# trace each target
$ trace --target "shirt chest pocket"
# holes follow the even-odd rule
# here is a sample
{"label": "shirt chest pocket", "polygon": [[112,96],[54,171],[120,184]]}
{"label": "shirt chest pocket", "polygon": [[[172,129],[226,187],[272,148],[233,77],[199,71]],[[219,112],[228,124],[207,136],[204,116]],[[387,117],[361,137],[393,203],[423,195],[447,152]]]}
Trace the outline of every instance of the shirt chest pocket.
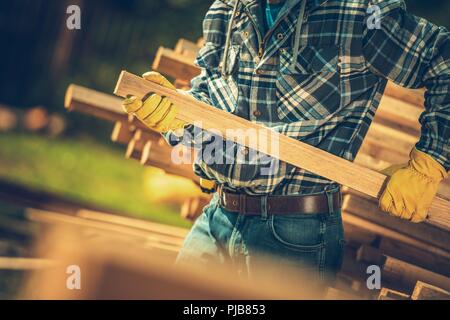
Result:
{"label": "shirt chest pocket", "polygon": [[292,122],[311,120],[320,120],[330,116],[339,109],[341,97],[340,88],[339,53],[339,47],[335,45],[330,46],[308,46],[300,48],[298,56],[294,58],[291,48],[284,48],[280,49],[279,58],[279,74],[276,83],[277,107],[277,114],[281,121]]}
{"label": "shirt chest pocket", "polygon": [[210,98],[214,107],[230,112],[234,112],[238,103],[239,93],[238,85],[239,53],[240,51],[239,46],[235,45],[230,46],[225,65],[222,60],[224,50],[223,47],[214,44],[208,43],[201,49],[197,62],[198,65],[206,70],[207,75],[206,79]]}

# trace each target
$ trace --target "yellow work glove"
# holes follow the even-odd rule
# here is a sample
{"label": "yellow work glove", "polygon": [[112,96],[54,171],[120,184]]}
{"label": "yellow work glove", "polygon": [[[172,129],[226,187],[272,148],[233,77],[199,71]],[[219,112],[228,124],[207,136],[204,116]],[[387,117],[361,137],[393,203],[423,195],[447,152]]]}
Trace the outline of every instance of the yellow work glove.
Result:
{"label": "yellow work glove", "polygon": [[384,170],[383,173],[391,176],[385,189],[379,201],[379,205],[382,210],[394,216],[417,223],[424,221],[427,217],[429,209],[438,189],[439,183],[448,175],[444,167],[430,156],[414,148],[410,154],[410,160],[407,164],[401,165],[395,165]]}
{"label": "yellow work glove", "polygon": [[[127,113],[132,114],[151,129],[163,133],[172,130],[180,129],[185,127],[186,123],[180,120],[176,119],[178,107],[169,101],[169,99],[156,94],[152,94],[146,99],[142,101],[136,97],[132,96],[127,97],[123,102],[124,109]],[[147,80],[171,89],[176,90],[176,89],[167,79],[157,72],[148,72],[143,74],[143,78]]]}

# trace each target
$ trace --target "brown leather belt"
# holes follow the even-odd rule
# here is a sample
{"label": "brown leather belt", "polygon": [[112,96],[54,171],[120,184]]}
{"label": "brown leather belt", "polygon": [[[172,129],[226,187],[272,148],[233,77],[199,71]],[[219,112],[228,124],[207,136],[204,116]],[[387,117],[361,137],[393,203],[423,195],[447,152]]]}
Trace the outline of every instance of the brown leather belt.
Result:
{"label": "brown leather belt", "polygon": [[261,215],[266,210],[268,215],[308,214],[329,213],[329,209],[332,205],[332,210],[335,211],[341,208],[342,204],[342,198],[340,190],[338,189],[328,195],[326,193],[314,195],[286,196],[253,196],[228,192],[219,187],[219,203],[221,207],[228,211],[249,215]]}

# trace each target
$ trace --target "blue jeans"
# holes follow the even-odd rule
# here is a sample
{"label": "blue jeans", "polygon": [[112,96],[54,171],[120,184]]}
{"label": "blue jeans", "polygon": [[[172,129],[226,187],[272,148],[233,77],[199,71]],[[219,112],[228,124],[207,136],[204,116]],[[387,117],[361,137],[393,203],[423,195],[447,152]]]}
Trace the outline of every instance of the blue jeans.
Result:
{"label": "blue jeans", "polygon": [[340,268],[342,261],[345,243],[340,209],[330,213],[283,215],[256,216],[242,215],[224,210],[219,204],[219,199],[217,193],[195,223],[191,231],[188,235],[177,258],[177,264],[199,264],[210,270],[216,265],[231,263],[234,269],[242,276],[250,278],[254,277],[262,267],[262,263],[271,257],[271,268],[277,278],[283,275],[285,270],[308,271],[308,277],[313,276],[319,280],[333,281],[335,275]]}

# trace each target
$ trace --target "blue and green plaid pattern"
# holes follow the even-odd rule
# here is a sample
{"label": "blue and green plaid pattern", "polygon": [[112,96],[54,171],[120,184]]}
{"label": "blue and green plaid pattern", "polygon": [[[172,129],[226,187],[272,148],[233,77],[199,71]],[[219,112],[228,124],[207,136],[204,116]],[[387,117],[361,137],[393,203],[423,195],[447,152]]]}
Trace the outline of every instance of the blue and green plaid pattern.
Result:
{"label": "blue and green plaid pattern", "polygon": [[[264,35],[264,13],[258,0],[241,0],[234,20],[230,47],[225,71],[221,68],[227,29],[235,1],[215,0],[207,13],[203,24],[205,44],[195,61],[203,72],[192,81],[191,95],[209,104],[271,128],[276,131],[351,161],[355,158],[375,114],[388,79],[407,88],[426,87],[426,111],[421,115],[422,133],[416,148],[431,155],[445,167],[449,168],[450,89],[450,39],[448,31],[407,13],[403,0],[343,0],[337,1],[315,0],[287,0],[271,30]],[[261,163],[225,164],[208,162],[199,157],[194,166],[196,173],[202,177],[214,180],[232,190],[253,194],[300,194],[320,192],[334,182],[301,169],[282,163],[275,175],[261,175]],[[293,43],[301,1],[307,1],[306,12],[300,37],[300,51],[298,57],[293,57]],[[367,8],[378,5],[376,12],[380,28],[368,28],[371,17]],[[193,137],[201,150],[215,139],[209,135]],[[221,151],[227,157],[236,157],[241,150],[237,145]],[[172,145],[181,140],[171,135]],[[224,77],[222,71],[230,75]]]}

